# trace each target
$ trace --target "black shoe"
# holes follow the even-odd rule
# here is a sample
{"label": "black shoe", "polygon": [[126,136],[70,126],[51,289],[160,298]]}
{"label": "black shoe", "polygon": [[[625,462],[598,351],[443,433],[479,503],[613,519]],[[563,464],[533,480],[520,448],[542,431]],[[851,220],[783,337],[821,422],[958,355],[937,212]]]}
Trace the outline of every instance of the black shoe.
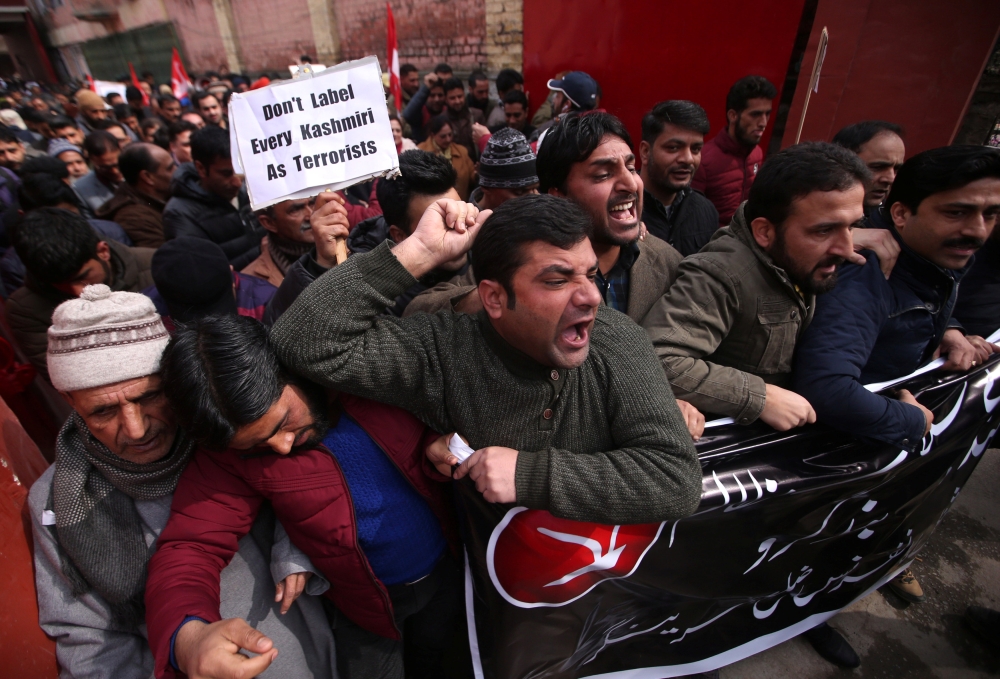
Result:
{"label": "black shoe", "polygon": [[971,628],[987,641],[994,644],[1000,643],[1000,612],[988,608],[977,606],[969,606],[965,614],[965,619]]}
{"label": "black shoe", "polygon": [[855,668],[861,665],[860,658],[844,637],[837,630],[824,623],[804,633],[803,637],[811,644],[818,654],[826,660],[838,666],[846,668]]}

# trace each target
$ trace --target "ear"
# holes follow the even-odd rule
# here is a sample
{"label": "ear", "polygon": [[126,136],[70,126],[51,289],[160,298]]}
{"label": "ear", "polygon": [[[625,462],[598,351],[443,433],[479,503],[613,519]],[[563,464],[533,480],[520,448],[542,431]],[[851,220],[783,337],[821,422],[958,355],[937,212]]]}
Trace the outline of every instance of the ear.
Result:
{"label": "ear", "polygon": [[276,233],[277,229],[276,225],[273,219],[265,211],[257,215],[258,220],[262,227],[267,231]]}
{"label": "ear", "polygon": [[97,258],[105,262],[110,262],[111,256],[110,248],[105,241],[100,241],[97,246],[96,254]]}
{"label": "ear", "polygon": [[499,282],[490,280],[484,280],[479,283],[478,292],[484,308],[490,318],[495,320],[500,318],[507,307],[507,292]]}
{"label": "ear", "polygon": [[208,169],[199,161],[195,160],[194,165],[201,179],[206,179],[208,176]]}
{"label": "ear", "polygon": [[408,234],[400,228],[394,225],[390,225],[389,230],[389,235],[392,240],[396,243],[400,243],[407,238],[409,234]]}
{"label": "ear", "polygon": [[547,192],[548,195],[550,195],[562,198],[567,198],[567,195],[557,187],[550,187]]}
{"label": "ear", "polygon": [[906,222],[913,213],[901,202],[897,201],[890,206],[889,213],[896,229],[901,233],[905,230]]}
{"label": "ear", "polygon": [[739,119],[739,113],[733,109],[729,109],[727,112],[727,127],[733,125],[737,123]]}
{"label": "ear", "polygon": [[152,174],[145,170],[141,170],[138,177],[139,183],[143,184],[152,185]]}
{"label": "ear", "polygon": [[646,140],[641,140],[639,147],[639,155],[642,167],[645,168],[647,164],[651,149],[650,145]]}
{"label": "ear", "polygon": [[777,229],[767,218],[760,217],[755,219],[751,223],[751,231],[756,242],[763,250],[768,250],[775,241]]}

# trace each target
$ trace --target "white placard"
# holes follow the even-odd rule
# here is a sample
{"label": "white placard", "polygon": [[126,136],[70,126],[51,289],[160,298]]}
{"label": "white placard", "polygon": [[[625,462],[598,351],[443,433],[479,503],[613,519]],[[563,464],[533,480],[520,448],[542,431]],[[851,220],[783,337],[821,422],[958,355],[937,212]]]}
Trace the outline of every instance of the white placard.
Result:
{"label": "white placard", "polygon": [[94,86],[96,91],[102,98],[106,98],[109,93],[117,93],[124,99],[125,97],[127,86],[123,83],[111,81],[94,80]]}
{"label": "white placard", "polygon": [[234,170],[245,175],[252,208],[256,210],[284,200],[315,195],[326,189],[340,189],[370,178],[398,173],[398,158],[389,123],[379,63],[375,56],[330,67],[318,74],[231,96],[229,112]]}

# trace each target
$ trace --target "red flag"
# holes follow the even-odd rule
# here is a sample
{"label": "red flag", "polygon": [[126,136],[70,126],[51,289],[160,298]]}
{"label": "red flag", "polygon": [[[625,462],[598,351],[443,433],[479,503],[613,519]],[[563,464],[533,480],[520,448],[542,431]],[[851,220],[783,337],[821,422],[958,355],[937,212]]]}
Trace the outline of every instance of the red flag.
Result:
{"label": "red flag", "polygon": [[399,69],[400,67],[399,63],[398,46],[394,18],[391,7],[388,2],[386,3],[388,32],[387,41],[387,57],[389,69],[390,83],[390,92],[395,101],[396,111],[402,111],[402,93]]}
{"label": "red flag", "polygon": [[176,98],[183,99],[188,96],[188,92],[192,87],[192,83],[181,60],[177,49],[173,48],[171,68],[171,81],[173,93]]}
{"label": "red flag", "polygon": [[137,88],[142,95],[143,106],[150,106],[150,97],[142,87],[131,62],[128,62],[133,86]]}
{"label": "red flag", "polygon": [[88,84],[88,89],[92,90],[92,91],[96,92],[96,86],[92,77],[90,74],[86,74],[86,80]]}

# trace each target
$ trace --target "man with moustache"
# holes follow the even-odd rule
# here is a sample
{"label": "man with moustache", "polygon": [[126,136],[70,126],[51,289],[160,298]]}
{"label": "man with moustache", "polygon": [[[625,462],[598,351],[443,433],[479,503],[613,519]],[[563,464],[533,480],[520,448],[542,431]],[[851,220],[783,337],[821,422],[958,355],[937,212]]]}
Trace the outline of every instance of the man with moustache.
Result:
{"label": "man with moustache", "polygon": [[[872,185],[865,197],[865,211],[870,221],[888,196],[895,178],[905,159],[905,145],[902,137],[903,131],[900,126],[889,122],[877,120],[868,120],[847,126],[838,131],[832,141],[856,153],[866,165],[872,174]],[[879,221],[878,226],[889,226]]]}
{"label": "man with moustache", "polygon": [[445,108],[445,97],[444,80],[434,73],[429,73],[424,78],[423,83],[402,111],[402,117],[411,127],[413,140],[418,143],[423,141],[429,136],[426,128],[430,119],[442,113]]}
{"label": "man with moustache", "polygon": [[659,102],[642,120],[642,139],[640,143],[641,175],[644,186],[642,218],[649,232],[671,244],[684,256],[697,252],[706,244],[718,228],[719,216],[713,204],[701,193],[691,188],[693,178],[700,165],[704,138],[710,128],[707,115],[702,107],[693,102],[681,100]]}
{"label": "man with moustache", "polygon": [[[812,403],[819,420],[841,430],[893,444],[911,452],[919,449],[923,438],[930,430],[934,415],[905,389],[895,398],[869,392],[863,385],[903,377],[938,355],[947,357],[946,370],[964,371],[985,361],[1000,348],[975,335],[967,335],[952,315],[959,297],[959,283],[972,267],[975,252],[988,241],[1000,213],[1000,150],[981,146],[952,146],[921,152],[902,165],[882,210],[891,218],[890,230],[902,249],[890,279],[883,277],[874,254],[861,266],[841,266],[837,288],[818,302],[815,317],[799,342],[793,388]],[[905,600],[916,603],[924,600],[923,590],[909,568],[888,583]]]}
{"label": "man with moustache", "polygon": [[772,111],[772,101],[777,95],[777,89],[765,77],[749,75],[743,78],[732,86],[726,98],[727,118],[727,127],[706,144],[702,153],[702,162],[693,180],[693,187],[705,194],[718,210],[720,227],[728,225],[741,202],[746,200],[763,159],[763,152],[759,145]]}

